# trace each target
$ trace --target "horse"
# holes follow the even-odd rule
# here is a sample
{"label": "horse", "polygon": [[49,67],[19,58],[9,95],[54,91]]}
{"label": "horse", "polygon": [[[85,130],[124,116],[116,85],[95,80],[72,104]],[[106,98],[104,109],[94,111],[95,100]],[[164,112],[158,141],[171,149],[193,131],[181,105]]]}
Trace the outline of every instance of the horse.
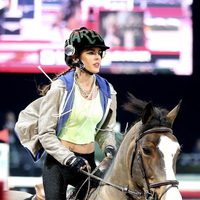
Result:
{"label": "horse", "polygon": [[129,102],[124,105],[124,109],[140,116],[139,120],[132,125],[124,137],[123,141],[121,143],[115,158],[99,187],[88,197],[88,200],[154,200],[170,200],[174,199],[178,200],[182,200],[180,192],[178,189],[178,182],[175,177],[176,171],[176,162],[181,149],[177,139],[173,133],[172,127],[175,119],[180,109],[181,101],[170,111],[163,108],[153,106],[152,102],[148,102],[148,103],[137,98],[131,94],[129,94]]}
{"label": "horse", "polygon": [[[174,199],[178,200],[182,200],[180,192],[178,188],[178,182],[176,179],[176,162],[181,149],[177,139],[173,133],[172,127],[180,108],[181,101],[170,111],[164,108],[153,106],[153,102],[148,102],[138,99],[130,93],[129,95],[129,101],[123,105],[124,109],[138,115],[139,119],[132,124],[126,133],[125,133],[115,157],[105,175],[104,178],[98,178],[91,174],[87,173],[91,177],[99,179],[100,183],[98,187],[87,195],[86,199],[89,200],[170,200]],[[36,199],[37,195],[32,198]]]}

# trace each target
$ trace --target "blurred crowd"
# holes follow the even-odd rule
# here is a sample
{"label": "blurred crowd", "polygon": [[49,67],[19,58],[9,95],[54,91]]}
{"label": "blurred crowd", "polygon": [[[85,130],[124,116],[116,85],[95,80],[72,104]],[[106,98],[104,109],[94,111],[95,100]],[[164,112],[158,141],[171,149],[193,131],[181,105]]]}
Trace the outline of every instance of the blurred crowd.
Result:
{"label": "blurred crowd", "polygon": [[[4,134],[8,133],[9,154],[9,175],[12,176],[40,176],[41,174],[41,162],[35,163],[33,161],[31,157],[25,149],[20,143],[15,132],[14,128],[16,121],[16,117],[15,113],[11,111],[6,111],[8,112],[2,113],[0,115],[0,134]],[[4,142],[6,141],[2,141],[0,142]]]}

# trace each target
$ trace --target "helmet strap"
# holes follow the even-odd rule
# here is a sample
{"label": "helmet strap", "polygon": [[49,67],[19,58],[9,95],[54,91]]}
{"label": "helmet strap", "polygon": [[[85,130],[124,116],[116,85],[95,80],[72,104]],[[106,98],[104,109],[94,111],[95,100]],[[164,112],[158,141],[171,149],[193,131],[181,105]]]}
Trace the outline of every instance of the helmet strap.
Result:
{"label": "helmet strap", "polygon": [[90,75],[93,75],[93,73],[86,69],[84,66],[83,62],[80,60],[79,60],[77,64],[78,64],[77,67],[79,68]]}
{"label": "helmet strap", "polygon": [[77,67],[90,75],[91,75],[95,74],[91,72],[85,68],[83,63],[79,58],[78,62],[73,63],[73,67]]}
{"label": "helmet strap", "polygon": [[93,73],[88,70],[87,70],[84,66],[82,70],[89,74],[89,75],[93,75]]}

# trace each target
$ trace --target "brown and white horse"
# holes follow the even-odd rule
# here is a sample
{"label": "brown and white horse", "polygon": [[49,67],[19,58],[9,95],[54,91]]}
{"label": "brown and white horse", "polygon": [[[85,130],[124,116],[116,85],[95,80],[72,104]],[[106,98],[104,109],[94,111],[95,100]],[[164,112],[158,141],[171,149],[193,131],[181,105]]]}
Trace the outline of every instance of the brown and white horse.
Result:
{"label": "brown and white horse", "polygon": [[178,182],[175,175],[176,171],[176,161],[180,150],[180,146],[175,136],[173,135],[172,126],[179,110],[180,103],[173,109],[170,112],[165,109],[153,107],[152,103],[147,103],[135,98],[132,94],[129,97],[130,102],[124,105],[125,109],[137,114],[141,117],[139,121],[132,126],[126,134],[120,146],[116,156],[113,162],[100,185],[91,195],[87,200],[138,200],[136,199],[145,200],[183,200],[178,189]]}

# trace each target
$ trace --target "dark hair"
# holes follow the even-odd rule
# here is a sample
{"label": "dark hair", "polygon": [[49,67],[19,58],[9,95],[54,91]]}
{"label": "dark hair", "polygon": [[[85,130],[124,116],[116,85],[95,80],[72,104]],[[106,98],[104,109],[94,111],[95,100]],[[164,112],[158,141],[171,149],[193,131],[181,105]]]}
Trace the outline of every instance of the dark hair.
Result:
{"label": "dark hair", "polygon": [[[43,85],[38,85],[37,87],[38,95],[43,96],[47,93],[51,86],[51,83]],[[59,74],[56,74],[55,77],[54,76],[52,80],[56,80],[61,76],[67,73],[72,70],[75,70],[72,68],[68,68],[67,70]]]}

